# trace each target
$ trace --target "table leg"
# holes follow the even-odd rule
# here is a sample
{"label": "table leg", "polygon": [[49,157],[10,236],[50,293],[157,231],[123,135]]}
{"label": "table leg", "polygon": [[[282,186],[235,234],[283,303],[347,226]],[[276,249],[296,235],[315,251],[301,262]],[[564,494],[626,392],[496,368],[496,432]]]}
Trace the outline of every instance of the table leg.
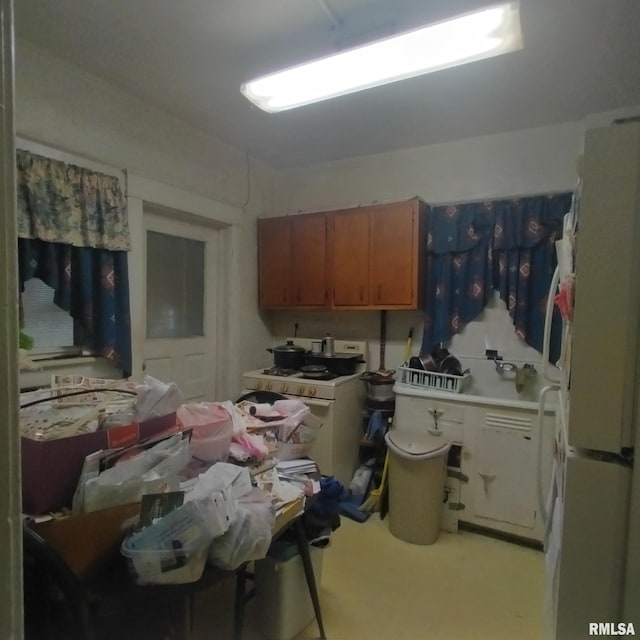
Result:
{"label": "table leg", "polygon": [[242,640],[244,617],[244,611],[246,600],[246,582],[247,578],[246,573],[246,567],[243,566],[237,573],[236,578],[236,583],[234,611],[233,636],[234,640]]}
{"label": "table leg", "polygon": [[302,559],[307,585],[312,602],[321,640],[326,640],[316,582],[310,554],[308,541],[301,518],[298,518],[295,523],[296,539],[299,553]]}

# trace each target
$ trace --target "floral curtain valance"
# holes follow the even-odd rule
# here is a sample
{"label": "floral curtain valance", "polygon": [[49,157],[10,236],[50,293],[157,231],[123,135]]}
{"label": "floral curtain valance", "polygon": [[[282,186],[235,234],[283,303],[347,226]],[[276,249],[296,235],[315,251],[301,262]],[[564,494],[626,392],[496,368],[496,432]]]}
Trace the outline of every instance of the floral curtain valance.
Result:
{"label": "floral curtain valance", "polygon": [[131,247],[126,205],[126,201],[118,178],[60,161],[48,158],[23,150],[17,150],[17,182],[18,234],[20,238],[36,239],[79,247],[88,247],[113,251],[129,251]]}

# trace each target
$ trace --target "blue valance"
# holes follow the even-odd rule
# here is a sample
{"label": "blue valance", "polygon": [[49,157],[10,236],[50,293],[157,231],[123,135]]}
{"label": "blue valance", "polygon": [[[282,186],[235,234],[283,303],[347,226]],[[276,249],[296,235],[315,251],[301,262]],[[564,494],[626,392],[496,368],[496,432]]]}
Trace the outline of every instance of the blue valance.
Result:
{"label": "blue valance", "polygon": [[54,303],[73,317],[83,329],[84,344],[97,354],[109,359],[123,371],[123,377],[131,376],[132,367],[131,338],[127,253],[86,247],[76,247],[64,244],[44,242],[40,240],[18,239],[18,245],[20,289],[25,282],[33,277],[39,278],[55,290]]}
{"label": "blue valance", "polygon": [[[563,217],[570,208],[572,193],[562,194],[438,206],[431,209],[428,243],[426,308],[422,348],[423,353],[429,352],[436,344],[447,342],[483,311],[494,290],[498,290],[514,322],[516,335],[541,352],[546,304],[551,278],[556,265],[555,241],[561,237]],[[550,357],[553,362],[560,356],[560,317],[556,312],[553,323]]]}

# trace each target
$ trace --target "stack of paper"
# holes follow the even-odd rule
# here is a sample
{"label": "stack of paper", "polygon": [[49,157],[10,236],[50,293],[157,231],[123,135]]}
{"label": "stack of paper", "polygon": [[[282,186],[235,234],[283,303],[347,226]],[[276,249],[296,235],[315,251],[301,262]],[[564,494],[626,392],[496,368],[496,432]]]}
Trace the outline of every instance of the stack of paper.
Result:
{"label": "stack of paper", "polygon": [[293,475],[313,473],[317,473],[317,468],[316,464],[313,460],[303,459],[294,459],[296,460],[282,461],[278,462],[277,468],[280,473],[288,475]]}

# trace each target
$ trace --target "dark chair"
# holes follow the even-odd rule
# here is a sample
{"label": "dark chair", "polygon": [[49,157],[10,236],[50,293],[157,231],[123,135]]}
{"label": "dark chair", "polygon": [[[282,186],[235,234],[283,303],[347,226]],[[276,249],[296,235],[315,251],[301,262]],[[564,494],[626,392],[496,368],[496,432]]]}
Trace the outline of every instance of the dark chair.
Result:
{"label": "dark chair", "polygon": [[23,526],[24,623],[26,640],[94,640],[95,636],[91,625],[88,605],[83,585],[55,550],[50,547],[45,540],[29,527]]}

